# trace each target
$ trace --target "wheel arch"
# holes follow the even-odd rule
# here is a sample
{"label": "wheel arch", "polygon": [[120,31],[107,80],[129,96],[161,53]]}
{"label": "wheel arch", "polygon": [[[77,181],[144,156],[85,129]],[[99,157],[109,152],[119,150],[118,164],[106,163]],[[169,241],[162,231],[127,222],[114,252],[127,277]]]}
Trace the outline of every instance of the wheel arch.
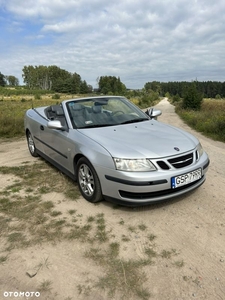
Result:
{"label": "wheel arch", "polygon": [[25,128],[25,131],[26,137],[30,131],[29,128]]}
{"label": "wheel arch", "polygon": [[75,175],[76,177],[77,164],[80,158],[85,157],[87,160],[88,158],[86,156],[80,153],[79,153],[77,154],[76,154],[73,160],[73,163]]}
{"label": "wheel arch", "polygon": [[95,145],[96,149],[93,149],[91,144],[89,147],[82,147],[78,149],[80,151],[76,153],[73,159],[73,162],[74,172],[76,172],[76,167],[79,160],[79,159],[83,157],[87,159],[94,168],[95,168],[96,161],[97,162],[101,161],[105,167],[109,167],[111,163],[111,167],[113,167],[113,163],[112,158],[110,154],[106,149],[99,145],[98,144],[96,148],[96,143]]}

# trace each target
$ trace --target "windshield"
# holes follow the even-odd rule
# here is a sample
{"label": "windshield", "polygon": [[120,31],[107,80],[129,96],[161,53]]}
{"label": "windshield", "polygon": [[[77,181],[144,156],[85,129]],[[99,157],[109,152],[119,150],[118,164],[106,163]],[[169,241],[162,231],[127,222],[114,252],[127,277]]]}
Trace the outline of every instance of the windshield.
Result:
{"label": "windshield", "polygon": [[148,116],[137,107],[125,98],[123,97],[96,97],[92,98],[84,98],[84,99],[68,101],[66,105],[74,128],[88,128],[118,125],[144,121],[149,120]]}

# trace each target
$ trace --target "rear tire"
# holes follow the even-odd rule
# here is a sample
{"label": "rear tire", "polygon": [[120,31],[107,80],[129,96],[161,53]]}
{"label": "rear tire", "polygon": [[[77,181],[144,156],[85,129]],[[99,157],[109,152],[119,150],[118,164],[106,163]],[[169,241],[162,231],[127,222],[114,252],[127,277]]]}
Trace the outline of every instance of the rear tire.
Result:
{"label": "rear tire", "polygon": [[94,203],[101,201],[103,199],[100,182],[96,172],[94,168],[88,160],[84,157],[83,157],[81,158],[80,158],[77,164],[77,181],[79,189],[83,197],[88,201]]}
{"label": "rear tire", "polygon": [[38,156],[37,152],[33,138],[30,132],[31,131],[27,131],[26,137],[27,137],[28,148],[30,153],[33,157],[38,157],[39,155]]}

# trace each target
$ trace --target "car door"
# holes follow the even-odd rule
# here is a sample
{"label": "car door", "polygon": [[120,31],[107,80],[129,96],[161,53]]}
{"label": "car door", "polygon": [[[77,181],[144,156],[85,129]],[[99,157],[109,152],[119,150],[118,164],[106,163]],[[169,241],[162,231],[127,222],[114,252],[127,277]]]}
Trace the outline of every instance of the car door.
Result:
{"label": "car door", "polygon": [[55,129],[51,129],[46,126],[41,126],[40,131],[40,136],[43,143],[44,154],[56,163],[71,172],[73,167],[71,161],[71,154],[72,144],[70,140],[69,139],[69,132]]}
{"label": "car door", "polygon": [[54,120],[59,120],[66,130],[52,129],[48,127],[48,120],[46,120],[40,124],[40,139],[42,142],[42,147],[44,155],[48,158],[54,163],[59,165],[68,171],[73,172],[73,165],[71,162],[71,151],[73,142],[69,138],[69,131],[65,117],[63,113],[62,108],[60,108],[61,113],[55,116]]}

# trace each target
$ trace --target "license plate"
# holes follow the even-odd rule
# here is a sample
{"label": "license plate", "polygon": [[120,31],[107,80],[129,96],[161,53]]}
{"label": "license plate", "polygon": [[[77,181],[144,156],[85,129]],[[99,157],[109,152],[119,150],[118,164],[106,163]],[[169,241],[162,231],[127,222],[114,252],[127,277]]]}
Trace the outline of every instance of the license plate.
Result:
{"label": "license plate", "polygon": [[202,169],[200,168],[191,172],[174,177],[171,178],[172,186],[172,188],[177,188],[181,186],[183,186],[198,180],[202,177]]}

